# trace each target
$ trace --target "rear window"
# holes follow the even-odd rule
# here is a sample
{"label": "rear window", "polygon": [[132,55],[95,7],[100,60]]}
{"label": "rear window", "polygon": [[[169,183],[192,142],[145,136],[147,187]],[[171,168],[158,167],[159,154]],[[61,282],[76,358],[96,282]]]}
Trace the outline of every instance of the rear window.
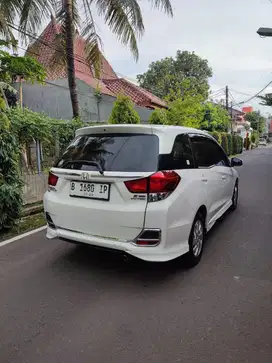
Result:
{"label": "rear window", "polygon": [[98,166],[89,164],[93,163],[100,166],[105,171],[136,172],[145,172],[156,171],[158,167],[159,143],[159,139],[156,135],[140,134],[106,134],[100,135],[81,135],[75,138],[66,150],[59,161],[57,162],[56,167],[60,168],[82,170],[98,170]]}

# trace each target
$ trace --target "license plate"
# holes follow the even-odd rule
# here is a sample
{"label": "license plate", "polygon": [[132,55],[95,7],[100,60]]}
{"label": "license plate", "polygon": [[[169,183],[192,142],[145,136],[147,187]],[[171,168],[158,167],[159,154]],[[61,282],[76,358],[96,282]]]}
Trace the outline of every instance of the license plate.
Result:
{"label": "license plate", "polygon": [[110,197],[110,184],[99,183],[87,182],[80,182],[72,181],[70,184],[70,196],[73,197],[89,198],[91,199],[104,200],[108,201]]}

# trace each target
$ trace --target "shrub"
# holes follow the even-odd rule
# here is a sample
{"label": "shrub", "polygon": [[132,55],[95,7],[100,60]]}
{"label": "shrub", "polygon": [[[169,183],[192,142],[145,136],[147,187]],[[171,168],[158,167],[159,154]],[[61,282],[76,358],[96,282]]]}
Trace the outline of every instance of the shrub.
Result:
{"label": "shrub", "polygon": [[221,145],[222,140],[221,137],[221,133],[214,131],[215,132],[210,132],[210,135],[214,137],[219,144]]}
{"label": "shrub", "polygon": [[140,117],[134,107],[132,100],[128,96],[120,95],[119,95],[116,100],[113,107],[111,114],[109,118],[109,123],[112,124],[136,124],[140,123]]}
{"label": "shrub", "polygon": [[10,130],[10,124],[7,115],[3,112],[0,111],[0,182],[0,231],[11,228],[15,223],[15,222],[20,216],[21,209],[23,204],[22,193],[22,188],[23,184],[20,177],[19,166],[20,149],[17,140]]}
{"label": "shrub", "polygon": [[256,145],[254,146],[257,147],[259,143],[259,132],[255,130],[254,130],[251,136],[251,142]]}
{"label": "shrub", "polygon": [[247,150],[249,150],[251,143],[251,141],[249,137],[247,136],[244,140],[244,148]]}
{"label": "shrub", "polygon": [[242,153],[243,151],[243,138],[241,136],[237,136],[238,143],[237,141],[238,145],[238,153]]}
{"label": "shrub", "polygon": [[227,136],[228,147],[228,151],[227,155],[229,156],[233,154],[233,148],[232,139],[232,135],[228,133]]}
{"label": "shrub", "polygon": [[238,136],[236,135],[232,135],[232,154],[235,155],[239,153],[238,148]]}
{"label": "shrub", "polygon": [[156,110],[152,112],[149,118],[149,123],[152,124],[160,125],[167,124],[167,111],[163,109],[156,109]]}
{"label": "shrub", "polygon": [[228,146],[228,140],[227,135],[226,133],[222,133],[221,136],[221,141],[222,139],[221,144],[222,148],[223,148],[227,155],[229,155]]}

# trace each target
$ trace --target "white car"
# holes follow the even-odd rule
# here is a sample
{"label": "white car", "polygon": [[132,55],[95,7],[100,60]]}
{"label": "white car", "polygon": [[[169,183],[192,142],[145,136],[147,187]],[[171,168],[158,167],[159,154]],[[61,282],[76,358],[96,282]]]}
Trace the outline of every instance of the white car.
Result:
{"label": "white car", "polygon": [[267,142],[265,138],[260,138],[259,141],[259,145],[266,146],[267,144]]}
{"label": "white car", "polygon": [[44,198],[44,208],[47,220],[47,235],[49,239],[58,238],[68,241],[88,244],[120,251],[126,255],[131,255],[146,261],[168,261],[185,254],[190,265],[196,265],[201,258],[205,235],[222,215],[230,208],[235,209],[238,201],[238,172],[232,167],[242,165],[242,160],[234,158],[230,161],[223,150],[215,140],[204,131],[175,126],[137,125],[105,125],[78,129],[75,138],[55,166],[50,171],[48,180],[49,186]]}

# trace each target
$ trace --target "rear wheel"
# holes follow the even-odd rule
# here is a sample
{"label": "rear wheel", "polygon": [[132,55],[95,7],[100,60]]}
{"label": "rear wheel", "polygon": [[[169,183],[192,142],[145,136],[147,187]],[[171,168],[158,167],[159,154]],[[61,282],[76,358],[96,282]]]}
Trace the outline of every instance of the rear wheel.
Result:
{"label": "rear wheel", "polygon": [[238,203],[239,192],[238,181],[236,181],[236,182],[233,193],[232,200],[231,210],[233,210],[233,211],[237,209]]}
{"label": "rear wheel", "polygon": [[200,260],[202,255],[204,242],[205,238],[205,219],[203,215],[199,212],[198,212],[194,220],[190,234],[189,239],[189,251],[186,255],[186,262],[188,266],[189,267],[193,267],[198,264]]}

